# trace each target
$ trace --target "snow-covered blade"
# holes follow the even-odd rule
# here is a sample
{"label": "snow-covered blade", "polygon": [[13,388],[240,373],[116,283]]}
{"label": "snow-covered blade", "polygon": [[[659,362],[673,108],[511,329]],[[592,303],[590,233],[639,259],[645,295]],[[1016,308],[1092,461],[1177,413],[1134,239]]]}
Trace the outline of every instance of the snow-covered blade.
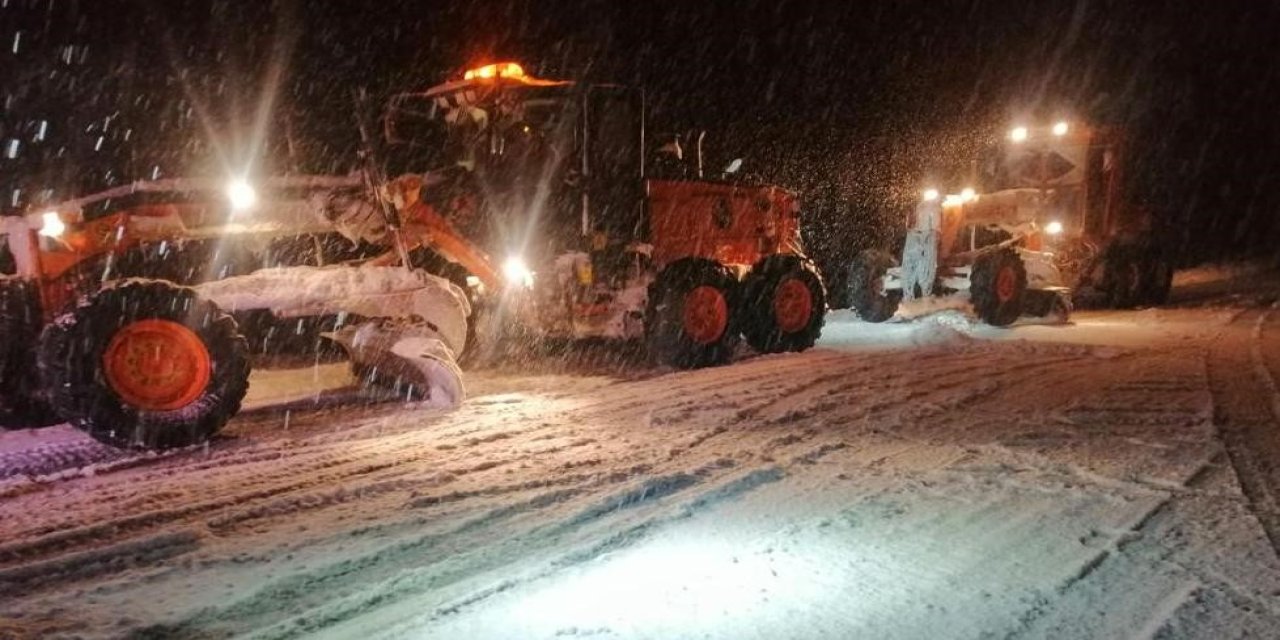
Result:
{"label": "snow-covered blade", "polygon": [[460,288],[446,280],[423,272],[396,267],[339,266],[274,268],[198,285],[199,293],[227,311],[268,309],[280,317],[345,314],[369,320],[349,325],[325,336],[344,346],[357,370],[367,372],[371,379],[423,391],[432,405],[454,407],[464,401],[465,393],[455,355],[465,347],[470,304]]}
{"label": "snow-covered blade", "polygon": [[424,325],[374,321],[348,327],[324,335],[345,348],[362,377],[385,382],[400,388],[410,387],[425,390],[429,404],[441,407],[458,407],[466,398],[460,370],[453,353],[430,327]]}
{"label": "snow-covered blade", "polygon": [[332,314],[348,314],[361,317],[420,321],[431,327],[437,337],[455,354],[465,348],[470,304],[461,289],[445,279],[419,271],[412,271],[397,267],[359,266],[334,266],[330,267],[291,267],[264,269],[250,274],[201,284],[196,287],[201,294],[229,312],[267,308],[280,317]]}

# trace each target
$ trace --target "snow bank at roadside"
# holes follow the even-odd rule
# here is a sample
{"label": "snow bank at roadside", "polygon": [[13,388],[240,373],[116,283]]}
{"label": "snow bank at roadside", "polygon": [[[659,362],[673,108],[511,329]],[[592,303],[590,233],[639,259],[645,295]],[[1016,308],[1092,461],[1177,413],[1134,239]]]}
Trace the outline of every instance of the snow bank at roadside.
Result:
{"label": "snow bank at roadside", "polygon": [[833,311],[828,314],[820,342],[823,346],[840,347],[855,345],[862,347],[871,346],[894,347],[916,346],[923,347],[956,347],[968,345],[974,340],[975,332],[981,328],[979,321],[966,309],[958,309],[955,302],[944,298],[940,304],[929,300],[919,300],[912,303],[907,316],[896,316],[885,323],[871,323],[861,320],[854,311],[846,309]]}
{"label": "snow bank at roadside", "polygon": [[1189,269],[1176,270],[1174,277],[1174,287],[1223,282],[1276,270],[1278,266],[1273,260],[1255,259],[1247,261],[1203,264]]}

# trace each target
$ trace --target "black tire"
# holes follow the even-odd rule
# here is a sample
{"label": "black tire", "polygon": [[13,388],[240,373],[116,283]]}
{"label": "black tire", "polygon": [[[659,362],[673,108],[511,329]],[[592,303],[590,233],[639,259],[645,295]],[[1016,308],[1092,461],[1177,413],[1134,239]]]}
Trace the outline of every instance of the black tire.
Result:
{"label": "black tire", "polygon": [[[825,320],[826,292],[821,278],[812,262],[799,256],[788,255],[767,257],[756,265],[743,283],[740,313],[743,324],[743,333],[748,343],[757,351],[762,353],[797,352],[813,347],[820,334]],[[783,302],[792,301],[781,310],[785,317],[779,318],[778,293],[786,295]]]}
{"label": "black tire", "polygon": [[46,426],[58,421],[41,396],[38,378],[31,375],[36,363],[35,349],[42,324],[42,316],[38,288],[33,282],[19,279],[2,279],[0,283],[0,428],[24,428]]}
{"label": "black tire", "polygon": [[1101,286],[1106,295],[1106,307],[1118,309],[1131,309],[1142,303],[1144,271],[1141,249],[1133,245],[1123,244],[1116,244],[1108,247],[1102,259],[1103,271]]}
{"label": "black tire", "polygon": [[1141,303],[1150,306],[1158,306],[1167,303],[1171,292],[1174,270],[1169,261],[1156,251],[1149,251],[1146,256],[1146,263],[1143,269],[1143,280],[1141,288]]}
{"label": "black tire", "polygon": [[[646,329],[648,348],[658,362],[680,368],[693,368],[718,365],[729,361],[739,340],[740,324],[739,285],[732,272],[722,265],[706,260],[693,259],[676,262],[664,269],[650,286],[646,314]],[[716,304],[699,305],[723,313],[723,322],[708,322],[703,326],[723,328],[717,333],[710,327],[703,336],[692,335],[686,329],[686,308],[691,296],[710,298],[712,293],[718,294],[723,306]],[[705,319],[694,315],[693,320]]]}
{"label": "black tire", "polygon": [[885,251],[870,249],[862,252],[855,258],[850,267],[847,288],[850,305],[862,320],[875,323],[884,322],[895,314],[902,298],[901,290],[883,291],[882,286],[883,279],[888,269],[895,265],[895,259]]}
{"label": "black tire", "polygon": [[[81,300],[77,308],[44,330],[39,349],[39,370],[51,402],[61,416],[99,441],[118,447],[161,449],[186,446],[207,441],[239,410],[248,386],[249,363],[247,346],[233,318],[197,295],[195,290],[161,281],[127,281],[109,286]],[[144,409],[123,399],[109,381],[103,365],[105,352],[120,329],[144,320],[169,321],[189,329],[201,342],[209,357],[209,380],[197,397],[182,407],[163,410]]]}
{"label": "black tire", "polygon": [[1101,287],[1107,295],[1106,302],[1110,308],[1126,309],[1149,305],[1158,305],[1166,303],[1172,289],[1173,267],[1157,248],[1147,243],[1128,243],[1115,243],[1107,249],[1102,260],[1104,270]]}
{"label": "black tire", "polygon": [[1001,250],[980,257],[974,264],[971,279],[971,299],[975,312],[981,320],[993,326],[1007,326],[1015,322],[1022,313],[1027,289],[1027,276],[1024,264],[1015,251]]}

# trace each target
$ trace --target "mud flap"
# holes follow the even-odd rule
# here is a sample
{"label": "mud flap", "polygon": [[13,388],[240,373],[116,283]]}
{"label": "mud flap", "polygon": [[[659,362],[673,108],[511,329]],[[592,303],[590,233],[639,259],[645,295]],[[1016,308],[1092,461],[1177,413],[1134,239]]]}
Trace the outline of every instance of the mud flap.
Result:
{"label": "mud flap", "polygon": [[373,380],[392,382],[397,387],[408,387],[424,391],[429,405],[450,408],[463,404],[466,395],[461,372],[453,352],[433,329],[427,325],[385,321],[370,321],[321,335],[339,344],[347,351],[355,371],[366,371]]}

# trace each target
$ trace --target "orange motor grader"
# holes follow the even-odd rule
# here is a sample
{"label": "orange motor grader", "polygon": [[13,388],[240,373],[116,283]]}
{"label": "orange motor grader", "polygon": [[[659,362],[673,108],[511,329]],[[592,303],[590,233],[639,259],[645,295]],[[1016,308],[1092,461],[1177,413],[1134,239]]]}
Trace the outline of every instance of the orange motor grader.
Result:
{"label": "orange motor grader", "polygon": [[1164,303],[1170,293],[1173,268],[1153,236],[1151,212],[1135,203],[1127,186],[1128,146],[1120,130],[1081,123],[1061,122],[1040,127],[1017,127],[976,161],[971,186],[948,196],[928,188],[910,220],[901,257],[873,248],[862,253],[851,263],[848,285],[850,304],[865,321],[880,322],[893,316],[901,299],[967,291],[977,317],[994,326],[1010,325],[1022,315],[1066,317],[1073,305],[1084,304],[1121,308]]}
{"label": "orange motor grader", "polygon": [[[338,235],[323,213],[331,199],[363,191],[359,177],[304,176],[264,180],[262,196],[247,184],[235,181],[225,193],[221,181],[183,178],[134,183],[53,206],[38,215],[0,217],[0,426],[35,426],[64,421],[113,446],[163,449],[201,443],[214,435],[241,407],[253,362],[244,320],[264,312],[292,331],[323,317],[336,318],[329,337],[347,350],[357,369],[380,369],[400,383],[418,385],[407,393],[439,406],[460,404],[464,394],[454,357],[464,346],[469,305],[461,289],[441,278],[396,267],[368,265],[355,245],[320,241],[322,237]],[[277,255],[302,238],[317,250],[307,258]]]}
{"label": "orange motor grader", "polygon": [[390,193],[411,231],[415,220],[425,221],[421,247],[470,283],[480,313],[502,306],[495,315],[514,319],[522,329],[548,336],[645,340],[657,361],[682,368],[726,363],[742,337],[759,352],[799,351],[814,345],[823,324],[827,297],[821,277],[800,246],[799,205],[794,194],[775,186],[753,184],[734,178],[740,159],[712,179],[683,156],[661,170],[659,160],[671,160],[671,144],[661,149],[647,136],[644,93],[624,86],[535,78],[514,62],[476,68],[438,86],[392,97],[385,115],[386,163],[402,187]]}
{"label": "orange motor grader", "polygon": [[[474,69],[441,86],[393,97],[385,113],[386,145],[381,154],[364,149],[365,167],[349,176],[300,176],[222,181],[182,178],[135,183],[54,206],[30,216],[0,219],[0,426],[59,419],[116,446],[160,448],[190,445],[210,438],[237,412],[248,385],[251,347],[269,340],[281,322],[290,334],[319,317],[326,335],[345,347],[360,377],[423,393],[434,403],[454,406],[465,396],[455,357],[474,350],[483,326],[518,326],[544,336],[645,340],[659,361],[684,368],[726,363],[741,338],[763,353],[810,348],[820,334],[826,305],[823,281],[800,247],[796,196],[778,187],[747,184],[726,171],[715,179],[689,179],[683,170],[660,176],[647,162],[655,150],[646,138],[643,93],[625,87],[534,79],[512,62]],[[265,315],[269,321],[267,337],[246,335]]]}

